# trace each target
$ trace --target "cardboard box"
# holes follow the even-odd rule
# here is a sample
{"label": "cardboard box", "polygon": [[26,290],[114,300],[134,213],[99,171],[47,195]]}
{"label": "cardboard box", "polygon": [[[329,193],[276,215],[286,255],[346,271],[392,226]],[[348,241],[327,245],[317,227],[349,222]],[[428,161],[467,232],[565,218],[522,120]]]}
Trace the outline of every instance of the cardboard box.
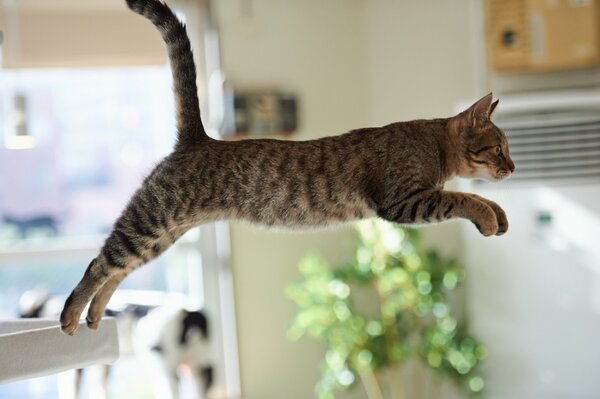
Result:
{"label": "cardboard box", "polygon": [[486,37],[489,65],[494,72],[538,72],[564,70],[589,67],[600,65],[600,0],[486,0]]}

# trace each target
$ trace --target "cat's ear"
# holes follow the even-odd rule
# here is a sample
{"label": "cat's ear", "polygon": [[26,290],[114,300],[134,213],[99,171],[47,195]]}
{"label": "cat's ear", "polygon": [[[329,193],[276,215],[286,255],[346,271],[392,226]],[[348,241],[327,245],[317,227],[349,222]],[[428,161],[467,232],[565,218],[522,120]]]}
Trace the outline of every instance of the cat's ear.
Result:
{"label": "cat's ear", "polygon": [[496,101],[493,105],[492,102],[493,96],[491,92],[473,104],[466,112],[469,121],[469,125],[474,127],[482,124],[488,121],[492,113],[498,102]]}
{"label": "cat's ear", "polygon": [[491,118],[496,108],[499,103],[499,99],[498,99],[492,103],[488,114],[488,118]]}

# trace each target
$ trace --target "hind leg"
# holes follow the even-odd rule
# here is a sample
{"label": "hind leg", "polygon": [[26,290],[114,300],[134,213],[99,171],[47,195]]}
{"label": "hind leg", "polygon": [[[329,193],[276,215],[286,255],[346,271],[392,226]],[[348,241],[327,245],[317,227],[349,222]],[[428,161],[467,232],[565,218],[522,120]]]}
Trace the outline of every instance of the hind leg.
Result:
{"label": "hind leg", "polygon": [[133,263],[131,267],[119,270],[104,283],[104,284],[94,295],[87,313],[86,321],[89,328],[97,329],[105,311],[107,305],[115,291],[128,274],[140,266],[159,256],[179,238],[186,230],[184,229],[178,229],[177,231],[166,234],[160,239],[153,242],[149,249],[143,252],[142,259]]}
{"label": "hind leg", "polygon": [[86,306],[98,290],[114,275],[116,270],[108,264],[103,256],[100,255],[92,261],[86,270],[83,277],[67,299],[63,310],[60,317],[61,328],[64,333],[73,334],[78,327],[81,314]]}
{"label": "hind leg", "polygon": [[64,333],[71,334],[77,329],[81,314],[86,305],[92,301],[87,316],[87,323],[90,328],[97,329],[107,304],[120,283],[131,271],[157,257],[175,242],[189,227],[185,226],[165,231],[160,237],[151,239],[129,236],[123,231],[115,230],[108,239],[102,251],[102,255],[95,259],[89,267],[84,276],[66,301],[61,317],[61,326]]}
{"label": "hind leg", "polygon": [[92,329],[97,329],[105,311],[105,309],[111,297],[125,277],[127,276],[128,272],[120,272],[109,278],[107,282],[102,286],[94,296],[91,302],[86,318],[87,326]]}

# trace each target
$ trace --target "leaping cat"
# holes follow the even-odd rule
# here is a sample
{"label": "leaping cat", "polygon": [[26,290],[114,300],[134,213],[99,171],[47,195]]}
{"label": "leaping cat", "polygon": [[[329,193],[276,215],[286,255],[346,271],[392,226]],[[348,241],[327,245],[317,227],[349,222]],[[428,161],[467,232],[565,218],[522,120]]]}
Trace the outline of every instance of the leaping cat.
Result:
{"label": "leaping cat", "polygon": [[127,0],[128,7],[152,21],[166,43],[173,76],[176,102],[178,139],[173,152],[160,162],[139,188],[115,223],[98,256],[91,261],[82,279],[67,299],[60,318],[62,330],[70,335],[76,330],[83,309],[91,301],[86,321],[90,328],[97,328],[109,299],[120,283],[131,271],[157,257],[193,226],[221,219],[239,219],[266,226],[300,229],[320,227],[372,217],[380,217],[393,222],[405,224],[436,222],[457,218],[469,219],[484,236],[501,235],[507,231],[509,223],[500,205],[474,194],[445,191],[442,185],[453,176],[502,180],[515,170],[504,133],[489,120],[497,104],[490,93],[456,116],[438,119],[400,122],[381,127],[354,130],[342,135],[306,141],[260,139],[229,142],[214,140],[207,136],[201,120],[196,85],[196,71],[186,30],[166,4],[158,0]]}

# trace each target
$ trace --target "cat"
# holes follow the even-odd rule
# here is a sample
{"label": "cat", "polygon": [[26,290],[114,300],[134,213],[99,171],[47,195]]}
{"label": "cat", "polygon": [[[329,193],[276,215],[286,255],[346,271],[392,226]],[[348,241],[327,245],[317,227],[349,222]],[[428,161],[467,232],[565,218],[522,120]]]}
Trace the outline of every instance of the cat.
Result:
{"label": "cat", "polygon": [[404,224],[435,222],[456,218],[469,219],[484,236],[505,234],[509,226],[505,213],[496,203],[476,195],[442,190],[445,181],[455,176],[503,180],[515,170],[504,133],[489,120],[498,103],[490,93],[456,116],[449,118],[400,122],[381,127],[354,130],[342,135],[306,141],[264,139],[221,141],[210,138],[204,130],[198,104],[195,67],[185,27],[165,4],[158,0],[127,0],[128,7],[149,19],[159,30],[166,44],[174,81],[178,137],[173,152],[161,161],[144,181],[115,223],[98,256],[91,261],[82,278],[66,301],[60,320],[63,332],[71,334],[76,330],[83,308],[91,300],[86,320],[89,328],[96,329],[110,297],[128,273],[158,256],[189,229],[207,222],[223,219],[238,219],[265,226],[299,229],[316,228],[373,217]]}

